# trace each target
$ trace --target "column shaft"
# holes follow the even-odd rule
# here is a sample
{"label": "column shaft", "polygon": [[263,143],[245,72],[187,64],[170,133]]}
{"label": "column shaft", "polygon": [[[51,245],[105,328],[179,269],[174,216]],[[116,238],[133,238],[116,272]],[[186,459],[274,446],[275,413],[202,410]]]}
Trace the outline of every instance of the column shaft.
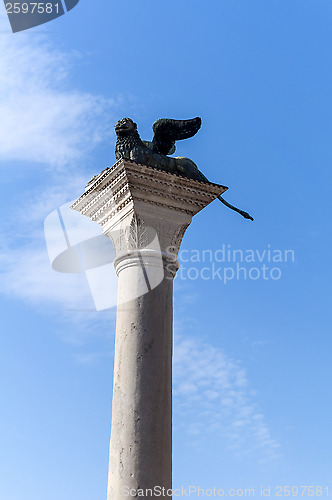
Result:
{"label": "column shaft", "polygon": [[119,283],[115,351],[111,438],[108,489],[108,500],[119,500],[129,488],[138,489],[153,488],[157,486],[168,489],[172,488],[172,310],[173,283],[172,276],[167,275],[157,287],[129,302],[124,301],[128,293],[128,287],[141,288],[140,281],[146,279],[140,266],[136,264],[125,267],[119,272]]}

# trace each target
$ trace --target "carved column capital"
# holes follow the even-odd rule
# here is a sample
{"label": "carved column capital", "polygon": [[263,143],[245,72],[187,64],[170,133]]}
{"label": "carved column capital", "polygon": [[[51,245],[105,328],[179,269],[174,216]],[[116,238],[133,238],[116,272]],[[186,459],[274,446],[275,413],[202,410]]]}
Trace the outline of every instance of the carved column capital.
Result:
{"label": "carved column capital", "polygon": [[183,236],[194,215],[201,210],[228,188],[223,186],[190,179],[186,177],[155,168],[125,160],[120,160],[112,167],[106,169],[88,184],[84,194],[72,205],[73,209],[95,221],[103,227],[103,233],[113,241],[116,253],[115,266],[118,274],[125,265],[134,265],[139,262],[158,266],[156,256],[162,259],[163,265],[175,262]]}

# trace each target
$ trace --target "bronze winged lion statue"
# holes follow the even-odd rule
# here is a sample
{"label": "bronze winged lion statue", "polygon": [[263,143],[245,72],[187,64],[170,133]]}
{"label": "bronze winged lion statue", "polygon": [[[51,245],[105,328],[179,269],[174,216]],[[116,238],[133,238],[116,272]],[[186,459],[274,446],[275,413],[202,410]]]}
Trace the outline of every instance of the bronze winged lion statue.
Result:
{"label": "bronze winged lion statue", "polygon": [[[153,127],[154,136],[152,142],[146,141],[142,141],[138,133],[136,124],[131,118],[124,118],[116,123],[115,128],[117,139],[115,151],[116,160],[124,159],[131,160],[135,162],[165,170],[173,173],[177,173],[193,179],[205,182],[209,182],[207,178],[202,174],[194,162],[188,158],[182,157],[174,157],[168,156],[175,152],[175,141],[185,139],[192,137],[197,133],[201,126],[201,119],[198,117],[188,120],[160,119],[154,122]],[[223,204],[239,213],[246,219],[253,220],[253,218],[246,212],[237,208],[230,204],[221,196],[217,197]]]}

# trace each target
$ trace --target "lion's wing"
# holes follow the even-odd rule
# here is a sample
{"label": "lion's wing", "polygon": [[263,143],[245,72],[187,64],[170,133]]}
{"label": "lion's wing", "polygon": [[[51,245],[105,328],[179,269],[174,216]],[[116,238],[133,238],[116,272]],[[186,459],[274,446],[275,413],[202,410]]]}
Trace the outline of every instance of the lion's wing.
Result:
{"label": "lion's wing", "polygon": [[154,122],[153,127],[154,137],[152,142],[153,150],[162,154],[167,155],[174,153],[175,149],[175,141],[185,139],[192,137],[197,133],[201,126],[201,118],[197,117],[189,120],[161,119]]}

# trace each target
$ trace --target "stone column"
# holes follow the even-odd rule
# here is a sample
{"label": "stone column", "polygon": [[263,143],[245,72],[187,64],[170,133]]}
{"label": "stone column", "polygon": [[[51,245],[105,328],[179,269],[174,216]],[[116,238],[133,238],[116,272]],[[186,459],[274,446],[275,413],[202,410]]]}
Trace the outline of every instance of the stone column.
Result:
{"label": "stone column", "polygon": [[[223,186],[193,180],[158,169],[121,160],[111,168],[105,170],[87,186],[85,193],[71,207],[102,225],[104,234],[112,239],[116,254],[114,265],[119,278],[114,369],[114,379],[108,489],[107,500],[119,500],[128,496],[129,489],[152,489],[156,487],[168,489],[172,488],[172,324],[173,320],[172,307],[173,281],[178,265],[176,258],[182,238],[193,216],[227,189]],[[146,494],[150,499],[158,496]]]}

